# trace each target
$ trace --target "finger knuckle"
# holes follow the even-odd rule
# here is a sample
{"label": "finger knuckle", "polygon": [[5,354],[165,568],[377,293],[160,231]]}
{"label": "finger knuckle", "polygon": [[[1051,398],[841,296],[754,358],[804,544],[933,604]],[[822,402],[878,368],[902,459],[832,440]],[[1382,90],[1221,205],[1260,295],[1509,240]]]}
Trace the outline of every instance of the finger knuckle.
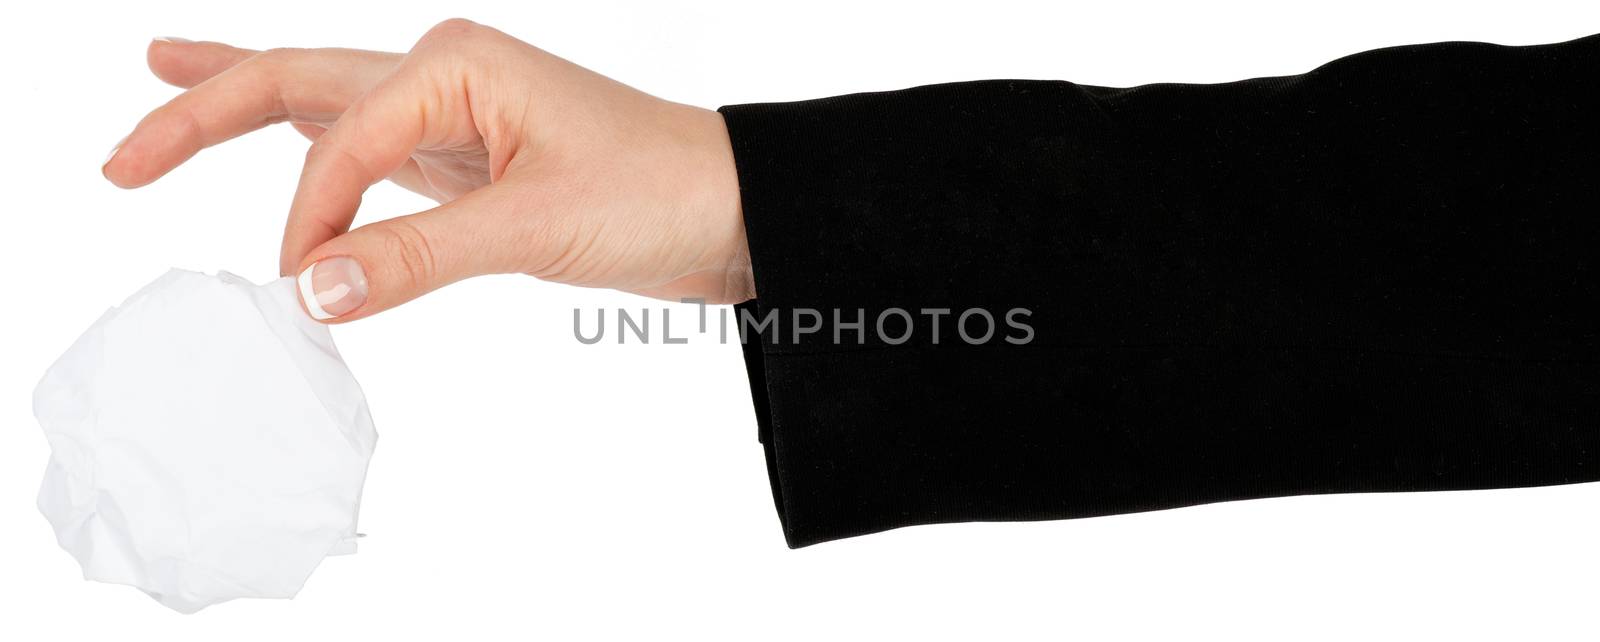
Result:
{"label": "finger knuckle", "polygon": [[[296,68],[304,58],[305,50],[297,49],[278,48],[263,51],[246,60],[238,66],[240,73],[245,74],[256,84],[277,88],[293,82]],[[275,90],[271,92],[276,102],[273,110],[282,110],[281,91]]]}
{"label": "finger knuckle", "polygon": [[381,231],[383,235],[382,242],[386,254],[391,257],[398,271],[413,285],[432,283],[437,274],[438,265],[434,247],[426,235],[415,225],[405,220],[398,220],[389,225],[382,226]]}
{"label": "finger knuckle", "polygon": [[247,62],[259,70],[281,70],[289,67],[304,56],[306,50],[294,48],[272,48],[260,52],[251,57]]}
{"label": "finger knuckle", "polygon": [[424,40],[458,40],[471,37],[481,32],[484,28],[477,23],[463,18],[452,18],[441,22],[430,29],[424,36]]}
{"label": "finger knuckle", "polygon": [[413,54],[422,53],[422,58],[436,64],[470,64],[480,62],[493,57],[505,47],[508,37],[495,29],[462,19],[452,19],[441,23],[428,32],[413,50]]}

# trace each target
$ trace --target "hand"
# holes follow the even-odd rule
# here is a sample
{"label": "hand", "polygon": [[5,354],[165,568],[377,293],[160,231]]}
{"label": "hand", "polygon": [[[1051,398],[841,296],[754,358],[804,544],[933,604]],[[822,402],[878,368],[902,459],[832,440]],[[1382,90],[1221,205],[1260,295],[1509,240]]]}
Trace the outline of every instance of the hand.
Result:
{"label": "hand", "polygon": [[[250,51],[216,43],[157,40],[148,47],[148,62],[158,78],[189,90],[145,117],[102,167],[106,179],[126,189],[151,183],[204,148],[285,120],[312,140],[290,210],[282,246],[281,273],[300,276],[302,296],[313,317],[340,322],[369,316],[466,277],[494,273],[524,273],[554,282],[612,288],[664,299],[701,298],[720,304],[754,297],[733,160],[725,126],[716,112],[656,99],[487,27],[454,19],[435,26],[405,55],[338,49]],[[384,178],[441,203],[433,209],[349,229],[365,189]]]}

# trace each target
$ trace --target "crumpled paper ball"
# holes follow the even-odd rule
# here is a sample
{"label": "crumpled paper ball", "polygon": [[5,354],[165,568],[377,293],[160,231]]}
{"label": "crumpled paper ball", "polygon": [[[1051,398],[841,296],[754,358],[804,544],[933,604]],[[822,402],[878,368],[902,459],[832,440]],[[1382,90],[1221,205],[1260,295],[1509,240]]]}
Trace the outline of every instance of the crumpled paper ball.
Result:
{"label": "crumpled paper ball", "polygon": [[174,269],[101,316],[48,371],[35,391],[34,410],[52,451],[37,502],[62,547],[81,563],[85,579],[137,587],[168,607],[188,613],[237,597],[286,598],[293,597],[325,556],[355,552],[357,517],[366,471],[377,437],[363,393],[336,350],[328,328],[312,320],[299,305],[292,278],[259,286],[224,272],[214,276]]}

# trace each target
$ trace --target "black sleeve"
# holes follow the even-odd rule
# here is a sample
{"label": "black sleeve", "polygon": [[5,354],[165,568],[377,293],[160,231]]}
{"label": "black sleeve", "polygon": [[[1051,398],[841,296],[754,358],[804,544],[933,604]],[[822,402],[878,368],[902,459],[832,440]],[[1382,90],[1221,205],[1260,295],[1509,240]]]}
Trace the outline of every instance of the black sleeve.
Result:
{"label": "black sleeve", "polygon": [[724,107],[733,142],[758,298],[737,308],[750,331],[745,352],[777,507],[791,547],[926,522],[1073,518],[1294,494],[1492,488],[1600,480],[1600,107],[1600,35],[1562,44],[1519,47],[1460,42],[1401,47],[1353,55],[1304,74],[1215,85],[1161,84],[1118,90],[1056,81],[982,81],[790,103]]}

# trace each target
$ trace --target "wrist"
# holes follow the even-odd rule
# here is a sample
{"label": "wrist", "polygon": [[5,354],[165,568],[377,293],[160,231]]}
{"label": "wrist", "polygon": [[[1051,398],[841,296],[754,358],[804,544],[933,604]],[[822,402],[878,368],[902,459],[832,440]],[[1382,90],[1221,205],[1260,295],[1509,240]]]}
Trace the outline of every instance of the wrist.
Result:
{"label": "wrist", "polygon": [[738,303],[755,298],[756,293],[740,195],[737,171],[731,144],[726,125],[721,114],[710,110],[701,110],[706,122],[706,133],[702,138],[709,163],[707,167],[707,204],[703,210],[715,232],[710,238],[721,239],[720,247],[715,251],[715,269],[720,270],[724,276],[720,303]]}

